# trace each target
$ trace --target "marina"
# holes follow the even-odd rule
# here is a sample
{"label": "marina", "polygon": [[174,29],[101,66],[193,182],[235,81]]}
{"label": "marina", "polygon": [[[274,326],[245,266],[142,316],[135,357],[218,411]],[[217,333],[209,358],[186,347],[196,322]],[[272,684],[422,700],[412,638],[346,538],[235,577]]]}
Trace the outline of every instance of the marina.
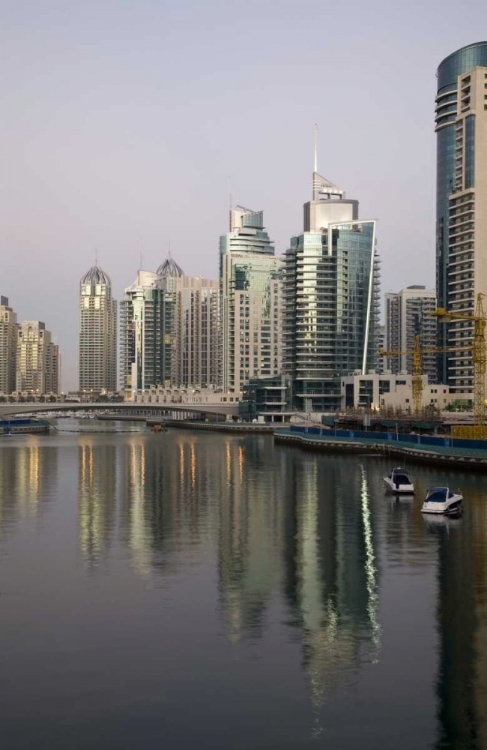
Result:
{"label": "marina", "polygon": [[[428,488],[442,485],[446,473],[434,466],[408,466],[416,496],[386,494],[383,480],[394,464],[380,456],[317,453],[274,442],[271,435],[221,433],[170,429],[162,438],[135,422],[138,432],[126,433],[127,423],[91,423],[81,435],[78,421],[60,420],[50,435],[14,435],[0,443],[0,647],[2,700],[0,710],[2,729],[17,750],[78,748],[134,747],[143,727],[145,748],[210,746],[219,749],[337,747],[354,750],[366,741],[369,747],[471,747],[471,739],[487,733],[485,650],[487,575],[483,561],[487,551],[487,477],[456,471],[454,487],[462,487],[466,508],[460,519],[420,513]],[[354,701],[354,721],[349,720],[350,700]],[[455,689],[465,679],[470,690]],[[53,720],[62,730],[52,734]]]}

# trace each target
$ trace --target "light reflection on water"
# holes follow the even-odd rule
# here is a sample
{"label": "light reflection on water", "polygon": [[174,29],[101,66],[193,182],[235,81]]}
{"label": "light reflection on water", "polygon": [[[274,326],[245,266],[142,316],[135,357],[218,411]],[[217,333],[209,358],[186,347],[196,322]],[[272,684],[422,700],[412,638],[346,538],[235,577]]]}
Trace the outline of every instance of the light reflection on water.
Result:
{"label": "light reflection on water", "polygon": [[423,518],[419,508],[426,488],[442,479],[434,469],[412,468],[418,492],[415,500],[395,500],[383,494],[382,477],[389,467],[383,460],[323,456],[275,446],[268,436],[234,436],[173,431],[158,436],[142,432],[104,434],[86,432],[10,438],[0,444],[0,718],[9,731],[7,747],[161,747],[193,747],[272,748],[317,746],[354,748],[366,741],[372,747],[486,748],[487,648],[487,477],[454,475],[468,502],[463,520]]}

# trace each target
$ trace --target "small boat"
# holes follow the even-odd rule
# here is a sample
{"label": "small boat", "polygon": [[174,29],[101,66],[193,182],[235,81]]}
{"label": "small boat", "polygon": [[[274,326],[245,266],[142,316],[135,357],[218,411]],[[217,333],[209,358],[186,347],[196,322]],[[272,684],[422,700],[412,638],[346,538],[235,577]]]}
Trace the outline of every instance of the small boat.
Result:
{"label": "small boat", "polygon": [[429,490],[420,512],[424,513],[450,515],[457,515],[461,513],[463,505],[463,496],[454,492],[447,487],[434,487]]}
{"label": "small boat", "polygon": [[387,488],[394,493],[409,494],[414,494],[414,484],[406,471],[401,468],[394,468],[389,476],[383,478]]}

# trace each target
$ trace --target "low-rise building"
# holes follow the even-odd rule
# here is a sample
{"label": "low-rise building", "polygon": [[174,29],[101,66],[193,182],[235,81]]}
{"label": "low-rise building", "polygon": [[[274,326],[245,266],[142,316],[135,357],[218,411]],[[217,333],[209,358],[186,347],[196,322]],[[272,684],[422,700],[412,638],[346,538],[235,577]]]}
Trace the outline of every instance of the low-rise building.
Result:
{"label": "low-rise building", "polygon": [[267,378],[250,378],[249,382],[242,387],[242,399],[239,405],[239,417],[245,421],[252,421],[256,420],[270,422],[283,422],[290,417],[291,386],[290,379],[279,375]]}
{"label": "low-rise building", "polygon": [[[412,374],[402,373],[372,373],[364,375],[358,373],[341,378],[341,387],[342,411],[355,408],[364,408],[373,410],[386,409],[390,407],[398,409],[412,410],[413,406],[412,389]],[[449,405],[453,398],[447,385],[429,383],[427,375],[423,375],[422,408],[431,407],[442,410]]]}

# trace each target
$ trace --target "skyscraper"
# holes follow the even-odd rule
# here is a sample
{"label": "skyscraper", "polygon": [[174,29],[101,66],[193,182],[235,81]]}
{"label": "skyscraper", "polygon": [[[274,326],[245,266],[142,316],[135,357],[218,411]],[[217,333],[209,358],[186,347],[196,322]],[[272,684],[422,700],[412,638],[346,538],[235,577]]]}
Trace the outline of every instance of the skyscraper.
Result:
{"label": "skyscraper", "polygon": [[34,395],[54,394],[59,392],[59,347],[51,341],[51,332],[45,329],[45,324],[40,321],[22,321],[18,329],[17,350],[16,391]]}
{"label": "skyscraper", "polygon": [[0,394],[10,394],[15,390],[16,382],[17,331],[18,327],[16,314],[9,305],[8,297],[0,296]]}
{"label": "skyscraper", "polygon": [[379,317],[379,261],[376,252],[376,224],[374,220],[358,220],[358,201],[347,199],[344,191],[317,173],[316,158],[312,186],[312,200],[304,205],[304,230],[302,234],[291,239],[291,247],[286,251],[283,294],[283,367],[292,380],[293,405],[296,410],[321,412],[334,411],[340,408],[340,376],[358,371],[364,373],[377,367],[377,340]]}
{"label": "skyscraper", "polygon": [[264,227],[263,212],[256,212],[239,206],[230,212],[230,231],[220,237],[220,290],[222,326],[221,331],[221,354],[223,390],[239,394],[243,385],[252,377],[267,377],[280,374],[282,361],[281,331],[280,327],[282,276],[282,261],[275,256],[275,249]]}
{"label": "skyscraper", "polygon": [[107,274],[95,264],[80,280],[80,325],[79,348],[79,391],[94,395],[116,390],[117,361],[116,357],[117,347],[117,303],[112,297],[111,281]]}
{"label": "skyscraper", "polygon": [[[487,291],[487,42],[478,42],[456,51],[442,61],[437,72],[436,123],[437,141],[437,202],[436,247],[437,294],[439,307],[473,314],[476,294]],[[439,359],[439,382],[448,383],[454,392],[473,392],[472,352],[461,348],[471,346],[473,338],[473,324],[467,321],[452,321],[439,327],[441,345],[458,348],[459,352],[441,355]]]}
{"label": "skyscraper", "polygon": [[172,258],[169,258],[154,272],[140,270],[134,283],[125,289],[124,299],[121,303],[120,368],[121,389],[134,393],[138,390],[172,385],[174,337],[174,321],[177,280],[184,272]]}
{"label": "skyscraper", "polygon": [[[437,348],[437,319],[431,315],[436,309],[436,292],[419,285],[413,285],[396,293],[385,293],[385,337],[384,348],[389,351],[413,351],[416,333],[421,336],[421,347],[424,352],[422,356],[422,372],[427,375],[430,383],[437,383],[437,370],[436,355],[425,350]],[[405,372],[412,373],[412,355],[403,355],[387,358],[387,369],[394,373]]]}
{"label": "skyscraper", "polygon": [[182,276],[177,279],[174,328],[174,349],[172,382],[175,386],[205,388],[220,385],[218,354],[219,356],[219,281],[200,278]]}

